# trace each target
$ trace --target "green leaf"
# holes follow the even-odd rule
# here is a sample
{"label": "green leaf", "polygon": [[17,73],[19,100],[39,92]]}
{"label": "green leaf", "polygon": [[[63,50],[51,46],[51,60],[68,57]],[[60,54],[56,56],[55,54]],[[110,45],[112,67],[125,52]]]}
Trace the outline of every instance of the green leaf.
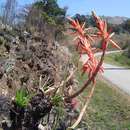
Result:
{"label": "green leaf", "polygon": [[52,102],[55,106],[59,106],[59,105],[63,100],[62,96],[58,95],[54,95],[56,96],[52,97]]}
{"label": "green leaf", "polygon": [[17,91],[16,94],[15,100],[17,105],[19,105],[21,107],[26,107],[31,97],[27,92],[25,89],[21,89]]}

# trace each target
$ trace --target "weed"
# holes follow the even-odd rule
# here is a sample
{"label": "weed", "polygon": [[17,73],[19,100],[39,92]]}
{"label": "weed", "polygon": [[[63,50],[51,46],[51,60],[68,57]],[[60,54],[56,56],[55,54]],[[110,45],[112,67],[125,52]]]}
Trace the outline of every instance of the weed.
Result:
{"label": "weed", "polygon": [[25,89],[21,89],[16,92],[15,100],[17,105],[21,107],[26,107],[28,103],[29,102],[31,97],[27,92]]}

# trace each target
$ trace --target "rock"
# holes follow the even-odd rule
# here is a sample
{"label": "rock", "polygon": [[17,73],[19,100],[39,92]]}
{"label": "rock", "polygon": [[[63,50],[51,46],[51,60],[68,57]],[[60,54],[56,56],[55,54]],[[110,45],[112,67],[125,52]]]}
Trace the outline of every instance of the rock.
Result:
{"label": "rock", "polygon": [[2,78],[4,74],[4,73],[0,68],[0,79],[2,79]]}
{"label": "rock", "polygon": [[2,127],[2,125],[5,121],[6,125],[10,125],[9,115],[11,104],[10,105],[10,100],[6,97],[1,95],[0,98],[0,127]]}
{"label": "rock", "polygon": [[47,130],[49,129],[41,124],[39,124],[38,129],[41,130]]}

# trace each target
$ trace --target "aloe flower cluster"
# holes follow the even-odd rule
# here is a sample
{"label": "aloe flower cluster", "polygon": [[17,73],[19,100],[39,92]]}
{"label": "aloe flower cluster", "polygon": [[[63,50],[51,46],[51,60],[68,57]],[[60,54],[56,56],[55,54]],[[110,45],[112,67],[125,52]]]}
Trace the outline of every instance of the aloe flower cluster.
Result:
{"label": "aloe flower cluster", "polygon": [[[94,53],[94,48],[92,46],[93,41],[98,38],[102,39],[101,42],[102,51],[106,51],[108,44],[108,43],[112,43],[113,46],[119,48],[120,50],[120,47],[110,38],[115,34],[110,32],[112,31],[110,29],[108,32],[107,25],[107,24],[105,20],[103,20],[99,17],[93,12],[92,13],[93,17],[96,23],[96,26],[98,30],[95,34],[91,34],[87,33],[87,30],[93,29],[91,28],[85,28],[85,23],[82,25],[80,25],[78,20],[74,20],[70,18],[68,18],[72,27],[72,28],[74,31],[74,33],[73,34],[77,37],[75,37],[77,49],[78,50],[80,55],[81,55],[83,51],[88,57],[88,58],[83,66],[83,72],[87,72],[89,80],[92,76],[96,71],[96,69],[99,63],[99,61],[95,58]],[[99,68],[98,72],[103,72],[103,69],[102,64]],[[95,77],[91,80],[95,81]]]}
{"label": "aloe flower cluster", "polygon": [[102,49],[105,50],[106,50],[106,49],[108,45],[108,43],[110,43],[114,46],[113,47],[119,48],[117,49],[121,49],[111,38],[114,34],[115,33],[111,33],[111,28],[109,31],[107,28],[107,22],[101,19],[100,17],[96,16],[96,15],[93,11],[92,14],[94,18],[98,29],[97,36],[97,37],[101,37],[102,39],[102,43],[101,41],[102,47]]}

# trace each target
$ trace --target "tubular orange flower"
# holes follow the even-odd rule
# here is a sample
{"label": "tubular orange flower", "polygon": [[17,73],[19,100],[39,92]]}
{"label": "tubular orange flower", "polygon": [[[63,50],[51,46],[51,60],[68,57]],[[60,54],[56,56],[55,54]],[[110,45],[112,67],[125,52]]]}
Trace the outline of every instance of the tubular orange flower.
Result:
{"label": "tubular orange flower", "polygon": [[99,31],[97,32],[97,36],[102,38],[104,40],[100,43],[102,43],[102,48],[103,50],[107,48],[109,42],[115,47],[119,49],[122,49],[111,39],[114,34],[115,33],[112,33],[110,34],[111,31],[109,30],[108,32],[107,26],[107,22],[104,20],[103,20],[94,13],[96,12],[92,12],[92,14],[95,20],[97,27]]}
{"label": "tubular orange flower", "polygon": [[71,26],[72,24],[73,29],[77,30],[76,31],[75,33],[78,33],[79,36],[84,37],[85,35],[85,30],[84,32],[85,24],[81,25],[80,25],[78,20],[74,20],[68,17],[68,21],[69,19]]}
{"label": "tubular orange flower", "polygon": [[[89,44],[91,43],[89,42],[93,42],[93,38],[88,34],[86,34],[86,30],[87,30],[85,27],[85,23],[82,24],[84,25],[80,25],[78,20],[74,20],[69,17],[68,16],[68,20],[69,20],[72,27],[73,30],[74,28],[75,32],[73,33],[71,33],[77,35],[75,38],[75,40],[80,39],[82,39],[86,41],[88,45]],[[87,29],[92,29],[90,28],[89,28]]]}

